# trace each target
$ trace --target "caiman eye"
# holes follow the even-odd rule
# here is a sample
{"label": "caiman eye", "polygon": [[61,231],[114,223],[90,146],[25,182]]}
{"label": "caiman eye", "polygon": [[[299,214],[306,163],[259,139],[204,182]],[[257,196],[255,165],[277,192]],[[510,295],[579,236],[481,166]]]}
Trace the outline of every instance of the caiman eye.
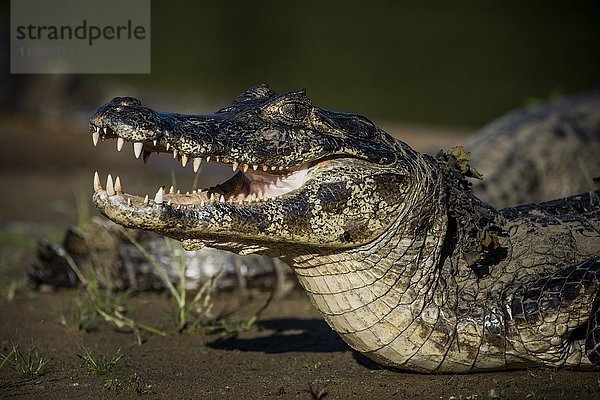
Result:
{"label": "caiman eye", "polygon": [[304,119],[307,115],[308,111],[307,107],[303,104],[296,102],[284,103],[280,108],[280,113],[285,117],[292,120],[300,120]]}

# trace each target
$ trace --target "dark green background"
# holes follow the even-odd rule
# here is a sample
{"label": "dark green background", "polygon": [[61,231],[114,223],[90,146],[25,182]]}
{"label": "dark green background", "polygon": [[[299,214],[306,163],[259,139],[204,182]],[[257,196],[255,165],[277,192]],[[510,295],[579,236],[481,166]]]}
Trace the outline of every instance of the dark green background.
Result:
{"label": "dark green background", "polygon": [[277,92],[305,88],[318,105],[345,111],[356,111],[375,118],[384,119],[475,126],[491,120],[511,108],[523,105],[532,97],[545,98],[556,92],[566,94],[600,87],[600,1],[474,1],[468,2],[446,1],[396,2],[337,1],[170,2],[154,0],[152,4],[152,74],[148,76],[128,76],[119,78],[135,83],[199,92],[227,101],[252,84],[267,81]]}
{"label": "dark green background", "polygon": [[[152,0],[152,73],[148,75],[83,75],[93,86],[113,79],[127,87],[167,89],[172,93],[196,93],[223,105],[252,84],[267,82],[278,92],[304,88],[317,105],[338,110],[358,112],[379,120],[394,120],[462,126],[479,126],[534,99],[544,99],[557,94],[565,95],[600,88],[600,1],[373,1],[312,0],[304,1],[178,1]],[[1,60],[4,84],[0,88],[1,97],[15,102],[14,84],[32,81],[36,77],[8,74],[8,57]],[[2,47],[8,47],[9,1],[1,8],[6,29],[2,31]]]}

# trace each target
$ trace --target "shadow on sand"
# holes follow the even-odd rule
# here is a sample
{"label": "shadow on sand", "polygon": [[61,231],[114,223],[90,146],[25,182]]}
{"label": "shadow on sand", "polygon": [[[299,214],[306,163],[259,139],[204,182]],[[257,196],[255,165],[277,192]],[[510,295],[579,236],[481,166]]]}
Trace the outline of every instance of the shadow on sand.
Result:
{"label": "shadow on sand", "polygon": [[312,352],[321,353],[350,351],[357,363],[369,369],[382,369],[379,365],[361,354],[353,350],[321,319],[306,319],[284,318],[259,321],[256,325],[267,335],[258,335],[252,338],[229,337],[217,339],[206,344],[210,348],[225,350],[233,350],[253,352],[261,352],[271,354],[291,352]]}

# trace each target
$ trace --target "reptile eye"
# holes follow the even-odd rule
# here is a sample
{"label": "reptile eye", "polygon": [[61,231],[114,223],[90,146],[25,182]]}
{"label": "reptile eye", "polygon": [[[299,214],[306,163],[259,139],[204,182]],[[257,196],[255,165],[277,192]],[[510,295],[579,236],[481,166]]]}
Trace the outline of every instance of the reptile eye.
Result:
{"label": "reptile eye", "polygon": [[307,107],[303,104],[295,102],[292,102],[283,104],[280,108],[280,113],[284,116],[289,119],[296,120],[300,120],[306,117],[308,113]]}

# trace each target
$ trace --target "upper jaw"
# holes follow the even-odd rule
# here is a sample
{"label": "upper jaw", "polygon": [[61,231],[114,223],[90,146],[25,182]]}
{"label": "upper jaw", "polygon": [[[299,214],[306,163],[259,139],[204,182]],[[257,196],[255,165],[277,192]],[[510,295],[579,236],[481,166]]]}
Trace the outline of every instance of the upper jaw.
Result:
{"label": "upper jaw", "polygon": [[[264,138],[261,132],[251,130],[224,115],[188,115],[169,113],[160,113],[144,107],[138,101],[132,105],[122,106],[121,102],[126,98],[116,98],[101,107],[92,115],[89,125],[94,147],[101,141],[112,139],[116,140],[116,147],[119,152],[125,147],[125,143],[131,143],[135,158],[143,157],[145,163],[152,153],[170,153],[185,166],[191,164],[195,173],[203,162],[215,162],[229,166],[235,171],[261,171],[276,175],[285,175],[298,170],[308,161],[304,158],[308,155],[288,144],[288,154],[277,154],[265,145],[286,142],[285,138]],[[316,161],[322,153],[313,156]],[[236,135],[238,140],[232,140]]]}

